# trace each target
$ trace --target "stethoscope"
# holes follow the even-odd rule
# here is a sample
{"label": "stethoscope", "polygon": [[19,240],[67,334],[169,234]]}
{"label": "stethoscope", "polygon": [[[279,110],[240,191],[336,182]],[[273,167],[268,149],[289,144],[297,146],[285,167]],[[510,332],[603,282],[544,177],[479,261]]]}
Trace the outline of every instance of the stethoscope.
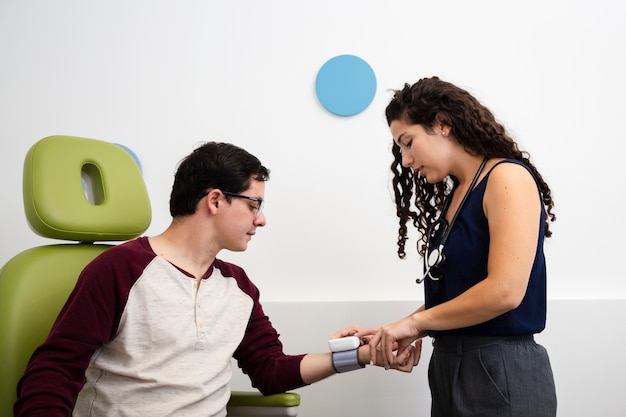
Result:
{"label": "stethoscope", "polygon": [[439,217],[434,223],[430,225],[427,231],[427,249],[424,258],[424,274],[422,278],[417,278],[415,283],[419,284],[423,282],[427,277],[434,281],[438,281],[440,277],[432,276],[431,269],[442,265],[446,259],[443,253],[444,248],[453,226],[462,208],[475,185],[487,161],[486,157],[482,162],[475,175],[450,223],[445,229],[438,246],[431,250],[430,245],[440,226],[446,223],[445,218],[453,193],[450,194]]}

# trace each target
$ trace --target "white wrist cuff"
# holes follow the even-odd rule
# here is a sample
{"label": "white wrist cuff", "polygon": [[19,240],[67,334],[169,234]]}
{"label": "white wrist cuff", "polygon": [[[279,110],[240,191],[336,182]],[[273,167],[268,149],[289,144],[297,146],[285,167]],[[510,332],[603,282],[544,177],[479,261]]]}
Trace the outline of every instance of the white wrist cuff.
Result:
{"label": "white wrist cuff", "polygon": [[359,363],[358,352],[358,348],[355,349],[337,352],[332,352],[332,363],[333,367],[337,373],[341,373],[355,370],[364,368],[366,365]]}

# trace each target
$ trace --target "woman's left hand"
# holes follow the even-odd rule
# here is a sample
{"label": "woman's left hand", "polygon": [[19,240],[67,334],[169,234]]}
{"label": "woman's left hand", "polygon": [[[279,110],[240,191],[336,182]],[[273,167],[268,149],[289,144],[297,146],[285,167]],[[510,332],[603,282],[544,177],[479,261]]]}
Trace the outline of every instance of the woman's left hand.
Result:
{"label": "woman's left hand", "polygon": [[[374,358],[371,354],[371,350],[377,350],[379,349],[372,343],[376,341],[370,338],[370,339],[370,365],[385,367],[385,369],[394,369],[408,373],[412,372],[413,368],[417,366],[420,360],[422,348],[422,339],[417,339],[414,344],[410,344],[401,349],[396,350],[393,363],[389,364],[386,362],[380,351]],[[393,345],[397,347],[397,343]]]}
{"label": "woman's left hand", "polygon": [[[395,369],[404,370],[408,367],[412,368],[418,364],[421,352],[421,338],[424,334],[416,325],[413,315],[396,322],[381,327],[369,341],[370,349],[371,362],[383,366],[387,369]],[[416,341],[415,345],[412,344]]]}

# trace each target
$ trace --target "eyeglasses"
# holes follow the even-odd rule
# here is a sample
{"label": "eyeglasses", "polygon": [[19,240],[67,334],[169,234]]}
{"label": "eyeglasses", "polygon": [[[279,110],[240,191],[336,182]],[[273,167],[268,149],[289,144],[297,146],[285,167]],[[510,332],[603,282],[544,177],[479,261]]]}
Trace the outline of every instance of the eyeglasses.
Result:
{"label": "eyeglasses", "polygon": [[[263,211],[264,205],[264,201],[262,198],[258,198],[244,195],[225,191],[220,191],[225,195],[235,198],[247,199],[248,200],[253,201],[258,203],[257,207],[254,207],[255,212],[254,214],[254,218],[257,219]],[[209,194],[209,190],[200,195],[200,198],[202,198]]]}
{"label": "eyeglasses", "polygon": [[245,199],[259,203],[255,209],[254,218],[256,219],[259,217],[263,210],[264,206],[264,200],[261,198],[252,197],[240,194],[228,192],[226,191],[222,191],[223,194],[231,197]]}

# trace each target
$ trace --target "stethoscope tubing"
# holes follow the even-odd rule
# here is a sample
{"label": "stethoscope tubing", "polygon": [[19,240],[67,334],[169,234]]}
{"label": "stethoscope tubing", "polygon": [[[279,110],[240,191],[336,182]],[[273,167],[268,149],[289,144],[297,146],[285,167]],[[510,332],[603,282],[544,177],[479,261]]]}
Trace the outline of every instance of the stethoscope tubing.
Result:
{"label": "stethoscope tubing", "polygon": [[[423,277],[416,279],[416,283],[420,284],[428,277],[437,282],[440,278],[433,276],[430,272],[432,267],[439,266],[445,259],[443,252],[444,247],[451,232],[452,227],[460,213],[467,199],[474,188],[483,169],[488,159],[484,158],[475,175],[459,206],[456,211],[449,225],[445,229],[440,242],[437,248],[431,251],[430,250],[430,241],[433,237],[432,234],[434,227],[444,219],[451,201],[451,197],[453,193],[450,194],[442,211],[439,217],[429,228],[427,232],[427,239],[428,239],[426,252],[424,256],[424,267],[425,271]],[[434,261],[431,260],[433,254],[437,254]]]}

